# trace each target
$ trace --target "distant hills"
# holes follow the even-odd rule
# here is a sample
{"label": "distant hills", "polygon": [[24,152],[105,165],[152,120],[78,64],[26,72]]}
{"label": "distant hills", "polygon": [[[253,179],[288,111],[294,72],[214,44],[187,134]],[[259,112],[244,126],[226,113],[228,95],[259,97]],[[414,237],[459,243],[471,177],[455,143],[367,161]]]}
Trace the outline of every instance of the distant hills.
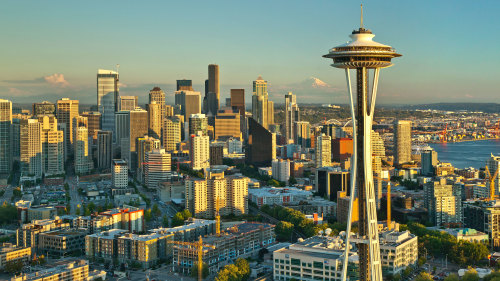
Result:
{"label": "distant hills", "polygon": [[427,110],[425,109],[448,111],[458,111],[463,110],[477,112],[481,111],[487,113],[500,113],[500,103],[434,103],[432,104],[428,104],[412,105],[402,106],[402,108],[409,109],[418,109]]}

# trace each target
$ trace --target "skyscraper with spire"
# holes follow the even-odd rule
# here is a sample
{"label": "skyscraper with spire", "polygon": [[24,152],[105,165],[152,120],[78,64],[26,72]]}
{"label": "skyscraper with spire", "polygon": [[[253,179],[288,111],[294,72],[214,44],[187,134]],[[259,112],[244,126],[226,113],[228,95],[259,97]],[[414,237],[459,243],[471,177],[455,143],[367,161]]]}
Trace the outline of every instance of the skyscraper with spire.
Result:
{"label": "skyscraper with spire", "polygon": [[[369,30],[363,27],[363,14],[361,5],[361,27],[350,35],[351,41],[333,48],[324,57],[333,60],[333,67],[345,69],[348,91],[350,96],[351,112],[353,122],[353,162],[351,170],[351,187],[349,207],[349,215],[347,228],[346,245],[350,244],[351,222],[354,201],[357,194],[359,217],[359,224],[358,235],[353,240],[357,244],[359,259],[359,272],[360,280],[382,281],[382,272],[376,208],[376,200],[372,169],[372,153],[371,140],[372,124],[380,69],[392,66],[391,59],[400,56],[391,46],[381,44],[373,41],[374,34]],[[349,251],[349,247],[345,247],[342,280],[346,280]],[[356,93],[352,94],[350,69],[356,69]],[[369,69],[374,71],[372,84],[369,92]]]}

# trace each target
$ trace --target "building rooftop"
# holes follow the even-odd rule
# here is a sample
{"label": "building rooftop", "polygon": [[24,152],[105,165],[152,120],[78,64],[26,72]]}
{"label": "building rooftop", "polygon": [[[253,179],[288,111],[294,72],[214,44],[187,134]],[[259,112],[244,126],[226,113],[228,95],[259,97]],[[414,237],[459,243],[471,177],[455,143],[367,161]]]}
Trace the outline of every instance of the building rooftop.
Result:
{"label": "building rooftop", "polygon": [[20,279],[14,278],[11,280],[21,280],[25,281],[34,280],[41,280],[48,277],[76,268],[86,266],[88,265],[88,261],[84,260],[65,260],[56,262],[46,265],[38,271],[32,273],[26,274]]}
{"label": "building rooftop", "polygon": [[101,232],[89,235],[87,236],[94,237],[104,239],[113,239],[117,236],[120,236],[128,232],[127,230],[117,229],[112,229],[110,230]]}
{"label": "building rooftop", "polygon": [[271,187],[261,187],[263,188],[253,189],[249,189],[249,191],[248,192],[254,196],[262,197],[267,196],[287,195],[286,194],[297,196],[312,196],[312,192],[308,191],[307,191],[293,187],[285,187],[281,188]]}

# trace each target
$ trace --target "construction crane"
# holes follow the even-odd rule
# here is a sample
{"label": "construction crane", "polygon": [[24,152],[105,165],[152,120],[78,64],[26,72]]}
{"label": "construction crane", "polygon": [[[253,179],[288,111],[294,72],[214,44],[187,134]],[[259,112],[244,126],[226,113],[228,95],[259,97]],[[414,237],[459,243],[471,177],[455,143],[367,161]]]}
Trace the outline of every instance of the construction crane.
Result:
{"label": "construction crane", "polygon": [[495,195],[495,188],[494,184],[495,182],[495,178],[497,178],[500,168],[500,166],[498,167],[497,168],[493,175],[493,177],[491,174],[487,165],[485,167],[485,171],[486,179],[488,179],[489,183],[489,190],[490,194],[489,196],[489,200],[494,200],[496,196]]}
{"label": "construction crane", "polygon": [[390,178],[381,178],[377,176],[374,176],[375,179],[384,181],[388,182],[387,187],[387,195],[386,193],[387,199],[387,204],[386,202],[387,208],[387,226],[388,230],[391,230],[391,189]]}
{"label": "construction crane", "polygon": [[202,275],[203,267],[203,248],[205,247],[215,249],[214,245],[207,244],[203,244],[202,238],[200,234],[198,241],[194,242],[171,241],[168,242],[174,244],[178,245],[187,246],[195,249],[197,253],[198,263],[197,261],[198,277],[198,281],[202,281],[203,279]]}
{"label": "construction crane", "polygon": [[443,142],[447,142],[448,135],[447,126],[449,124],[446,124],[444,129],[441,133],[441,141]]}

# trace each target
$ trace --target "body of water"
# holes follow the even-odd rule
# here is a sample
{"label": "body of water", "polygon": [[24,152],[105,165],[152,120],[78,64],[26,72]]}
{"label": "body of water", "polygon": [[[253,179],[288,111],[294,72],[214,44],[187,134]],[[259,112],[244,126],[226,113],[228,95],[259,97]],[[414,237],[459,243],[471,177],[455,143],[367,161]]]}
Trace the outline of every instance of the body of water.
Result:
{"label": "body of water", "polygon": [[473,167],[478,169],[485,166],[486,161],[490,156],[492,152],[495,155],[500,155],[500,140],[487,140],[471,141],[451,143],[433,143],[429,144],[438,154],[438,159],[443,162],[450,162],[454,167],[459,168]]}

